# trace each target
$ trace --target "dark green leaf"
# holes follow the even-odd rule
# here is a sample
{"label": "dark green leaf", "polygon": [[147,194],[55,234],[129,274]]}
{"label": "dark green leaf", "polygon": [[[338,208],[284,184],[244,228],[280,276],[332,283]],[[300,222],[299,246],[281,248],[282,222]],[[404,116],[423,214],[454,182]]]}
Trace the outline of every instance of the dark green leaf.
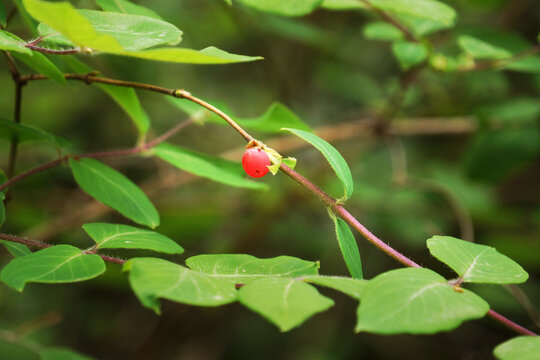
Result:
{"label": "dark green leaf", "polygon": [[25,245],[9,241],[4,240],[0,240],[0,241],[10,253],[12,255],[15,257],[19,257],[31,254],[31,251]]}
{"label": "dark green leaf", "polygon": [[182,303],[200,306],[217,306],[236,301],[237,293],[234,281],[216,278],[205,274],[196,272],[171,262],[156,258],[134,258],[125,263],[124,269],[130,272],[129,281],[133,290],[143,305],[160,314],[160,305],[159,298],[166,299]]}
{"label": "dark green leaf", "polygon": [[403,33],[398,29],[390,24],[385,22],[379,21],[368,23],[363,29],[363,34],[366,39],[375,40],[390,41],[394,41],[403,39]]}
{"label": "dark green leaf", "polygon": [[333,306],[334,302],[330,299],[322,295],[312,286],[294,279],[272,278],[267,278],[254,281],[242,287],[238,293],[238,299],[240,303],[263,316],[277,326],[283,332],[288,331],[295,327],[299,326],[309,318],[317,313],[324,311]]}
{"label": "dark green leaf", "polygon": [[494,350],[494,354],[497,359],[502,360],[538,360],[540,352],[540,337],[536,336],[520,336],[509,340],[497,346]]}
{"label": "dark green leaf", "polygon": [[230,279],[237,283],[245,283],[263,277],[285,277],[294,278],[304,276],[309,276],[318,275],[318,263],[287,256],[282,256],[266,259],[259,259],[251,255],[237,254],[221,254],[219,255],[200,255],[188,258],[186,261],[186,265],[193,270],[221,278]]}
{"label": "dark green leaf", "polygon": [[351,172],[346,162],[339,152],[334,147],[324,140],[311,133],[296,129],[286,128],[283,130],[287,130],[298,136],[316,147],[325,157],[333,169],[343,185],[345,193],[343,197],[343,200],[349,199],[353,192],[353,181]]}
{"label": "dark green leaf", "polygon": [[69,141],[55,135],[46,132],[40,129],[25,125],[1,118],[0,119],[0,138],[11,142],[15,137],[19,143],[32,142],[41,142],[45,141],[50,143],[58,148],[63,148],[70,145]]}
{"label": "dark green leaf", "polygon": [[4,5],[2,1],[0,0],[0,26],[6,27],[6,10]]}
{"label": "dark green leaf", "polygon": [[362,279],[363,275],[361,259],[357,244],[354,235],[346,222],[339,218],[337,218],[332,212],[331,216],[335,224],[335,229],[338,242],[343,258],[352,277],[358,279]]}
{"label": "dark green leaf", "polygon": [[[5,195],[4,193],[0,191],[0,227],[5,221],[5,208],[4,203]],[[0,183],[4,183],[6,181],[1,181]]]}
{"label": "dark green leaf", "polygon": [[15,35],[3,30],[0,30],[0,50],[12,51],[26,54],[30,56],[32,55],[32,51],[27,48],[23,45],[25,43],[21,39],[16,36]]}
{"label": "dark green leaf", "polygon": [[76,181],[82,189],[97,200],[109,206],[135,222],[141,224],[154,228],[159,225],[159,214],[153,205],[140,188],[123,175],[115,170],[98,161],[89,158],[77,159],[70,158],[69,163],[74,177]]}
{"label": "dark green leaf", "polygon": [[267,189],[267,184],[246,179],[245,174],[240,163],[199,153],[189,149],[163,143],[154,148],[155,154],[162,159],[170,163],[176,167],[194,174],[203,177],[232,186],[256,189]]}
{"label": "dark green leaf", "polygon": [[526,282],[528,275],[521,266],[506,256],[498,253],[496,249],[492,247],[473,243],[447,236],[435,236],[427,240],[427,245],[432,255],[449,266],[466,282],[505,284]]}
{"label": "dark green leaf", "polygon": [[323,0],[237,0],[244,4],[254,8],[260,11],[286,16],[298,16],[305,15],[311,12],[321,4]]}
{"label": "dark green leaf", "polygon": [[101,223],[91,223],[81,226],[96,243],[96,249],[111,248],[138,249],[143,249],[172,254],[179,254],[184,251],[182,247],[169,238],[153,231],[145,230],[125,225]]}
{"label": "dark green leaf", "polygon": [[47,348],[40,351],[40,359],[43,360],[91,360],[94,359],[88,356],[83,355],[70,349],[62,348]]}
{"label": "dark green leaf", "polygon": [[29,67],[35,70],[39,73],[44,75],[50,79],[61,85],[65,85],[66,81],[62,72],[44,55],[38,52],[32,52],[31,56],[25,53],[14,52],[13,56],[25,63]]}
{"label": "dark green leaf", "polygon": [[331,288],[338,291],[343,293],[355,299],[360,300],[363,293],[368,282],[367,280],[363,280],[344,277],[332,276],[308,276],[303,278],[303,282],[304,281],[317,285],[326,287]]}
{"label": "dark green leaf", "polygon": [[428,269],[420,268],[405,268],[386,272],[369,281],[364,291],[358,310],[358,320],[356,331],[364,331],[382,334],[397,334],[401,333],[422,334],[431,334],[456,328],[464,321],[483,317],[489,309],[489,305],[482,299],[473,293],[467,290],[460,292],[453,289],[442,276]]}
{"label": "dark green leaf", "polygon": [[15,258],[5,266],[0,274],[0,279],[9,286],[21,292],[27,282],[50,283],[65,283],[76,282],[90,279],[102,274],[105,270],[105,266],[104,262],[99,255],[91,254],[85,254],[78,248],[68,245],[56,245],[24,256]]}
{"label": "dark green leaf", "polygon": [[392,49],[393,52],[400,64],[403,69],[406,70],[412,67],[421,63],[428,58],[429,52],[425,45],[417,43],[409,42],[398,42],[393,44]]}
{"label": "dark green leaf", "polygon": [[96,0],[96,4],[100,7],[105,11],[115,12],[128,14],[145,16],[161,20],[163,19],[160,16],[152,10],[127,0]]}

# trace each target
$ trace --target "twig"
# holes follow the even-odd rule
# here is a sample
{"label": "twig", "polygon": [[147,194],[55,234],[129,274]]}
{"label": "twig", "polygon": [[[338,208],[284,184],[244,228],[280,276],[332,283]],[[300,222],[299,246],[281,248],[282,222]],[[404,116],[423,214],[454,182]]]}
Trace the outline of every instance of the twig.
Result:
{"label": "twig", "polygon": [[27,43],[23,45],[29,49],[37,52],[49,54],[60,55],[70,55],[77,54],[82,52],[84,51],[79,48],[65,49],[54,49],[46,48],[34,45],[31,43]]}

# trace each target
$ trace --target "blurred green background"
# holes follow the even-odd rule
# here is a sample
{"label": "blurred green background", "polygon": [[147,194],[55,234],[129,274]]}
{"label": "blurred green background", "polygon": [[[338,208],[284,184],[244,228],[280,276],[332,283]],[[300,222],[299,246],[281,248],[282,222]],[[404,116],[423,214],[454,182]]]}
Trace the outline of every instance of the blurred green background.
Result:
{"label": "blurred green background", "polygon": [[[220,0],[139,1],[184,31],[182,46],[199,49],[212,45],[239,54],[264,56],[263,62],[213,66],[178,65],[102,55],[80,57],[106,76],[188,90],[197,96],[225,105],[240,117],[258,117],[275,100],[283,103],[339,150],[350,165],[356,189],[347,207],[366,227],[412,259],[450,278],[455,274],[430,257],[424,243],[431,235],[444,234],[473,240],[495,247],[521,264],[530,275],[528,282],[516,288],[487,285],[473,287],[495,310],[533,330],[539,331],[540,265],[540,74],[503,71],[447,73],[422,68],[402,94],[399,85],[407,81],[387,42],[366,40],[362,28],[377,17],[367,12],[318,10],[305,17],[287,18],[261,13],[236,3],[232,8]],[[0,359],[33,358],[11,342],[16,335],[28,334],[23,341],[69,347],[101,359],[457,359],[490,359],[493,347],[514,335],[489,318],[466,323],[453,332],[427,336],[353,334],[357,307],[354,300],[322,288],[322,292],[336,300],[336,306],[286,334],[238,304],[215,308],[197,308],[165,301],[161,317],[138,304],[118,266],[109,264],[106,275],[87,282],[68,285],[29,284],[21,295],[0,284]],[[233,188],[178,172],[156,158],[114,158],[105,161],[139,183],[150,196],[163,218],[158,231],[178,241],[187,252],[171,259],[181,263],[189,256],[206,253],[247,253],[260,257],[288,255],[321,262],[321,274],[347,275],[330,220],[322,203],[282,174],[261,178],[271,187],[267,193]],[[71,140],[75,154],[133,146],[137,136],[135,127],[118,106],[96,87],[70,81],[65,88],[45,80],[24,87],[22,121]],[[92,243],[79,226],[90,221],[126,222],[123,218],[99,205],[76,187],[67,168],[58,168],[22,182],[13,191],[2,232],[21,234],[40,240],[88,246]],[[459,15],[456,29],[437,33],[430,38],[438,51],[456,55],[455,34],[464,29],[489,27],[512,32],[534,43],[540,27],[540,3],[536,1],[447,0]],[[298,159],[297,170],[336,197],[340,197],[340,184],[319,152],[296,139],[263,135],[259,139]],[[172,141],[206,153],[240,159],[244,141],[229,127],[193,124]],[[160,94],[137,92],[151,119],[154,136],[187,117]],[[422,134],[420,130],[392,137],[371,124],[382,115],[390,114],[391,127],[416,121],[462,125],[460,133]],[[358,236],[366,279],[400,266]],[[49,147],[32,144],[20,148],[18,171],[29,169],[56,156]],[[6,62],[1,59],[0,114],[9,119],[13,111],[13,87]],[[8,29],[26,40],[30,37],[20,17],[15,16]],[[0,163],[5,166],[10,144],[2,141],[0,145]],[[93,1],[73,1],[78,8],[96,8]],[[0,262],[7,263],[12,256],[2,250]],[[401,181],[406,167],[408,181]],[[2,0],[9,10],[12,2]],[[145,256],[141,250],[131,256]]]}

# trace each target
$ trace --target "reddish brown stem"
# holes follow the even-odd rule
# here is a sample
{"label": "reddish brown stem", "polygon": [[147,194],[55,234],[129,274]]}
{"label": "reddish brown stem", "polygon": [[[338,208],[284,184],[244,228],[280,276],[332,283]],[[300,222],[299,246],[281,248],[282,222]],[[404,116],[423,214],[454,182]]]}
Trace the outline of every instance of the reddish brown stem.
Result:
{"label": "reddish brown stem", "polygon": [[69,49],[50,49],[30,44],[32,43],[28,43],[24,45],[24,46],[29,49],[37,52],[50,54],[59,55],[69,55],[81,53],[81,49],[77,48]]}
{"label": "reddish brown stem", "polygon": [[523,327],[507,318],[500,314],[490,309],[488,313],[488,317],[489,316],[502,324],[520,334],[530,336],[537,336],[539,335]]}

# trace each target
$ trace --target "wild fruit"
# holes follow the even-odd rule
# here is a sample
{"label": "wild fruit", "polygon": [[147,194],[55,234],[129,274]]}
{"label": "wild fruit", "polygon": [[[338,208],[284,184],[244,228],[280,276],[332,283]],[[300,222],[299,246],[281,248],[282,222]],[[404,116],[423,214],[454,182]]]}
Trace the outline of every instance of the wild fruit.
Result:
{"label": "wild fruit", "polygon": [[242,158],[242,165],[246,173],[250,176],[256,178],[262,177],[267,174],[269,170],[267,166],[271,165],[270,159],[267,153],[263,150],[257,147],[253,147],[246,150]]}

